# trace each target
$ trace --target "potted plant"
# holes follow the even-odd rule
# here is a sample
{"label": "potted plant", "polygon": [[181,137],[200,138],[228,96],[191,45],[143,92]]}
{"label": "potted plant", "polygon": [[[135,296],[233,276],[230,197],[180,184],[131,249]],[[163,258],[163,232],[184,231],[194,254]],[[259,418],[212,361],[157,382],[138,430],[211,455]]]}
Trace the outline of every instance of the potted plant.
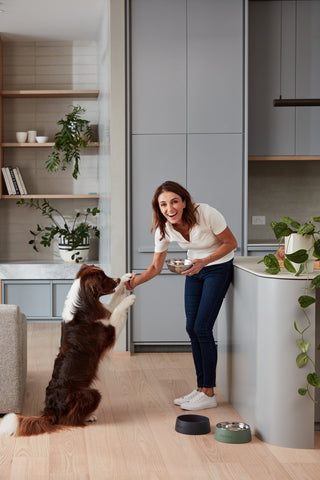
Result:
{"label": "potted plant", "polygon": [[[269,254],[265,256],[259,263],[263,262],[266,266],[266,272],[270,274],[275,275],[280,272],[279,260],[283,260],[283,265],[286,270],[294,275],[299,276],[306,272],[306,281],[305,294],[298,297],[298,304],[303,310],[305,321],[304,325],[298,325],[294,321],[294,328],[298,335],[296,342],[301,352],[296,356],[296,363],[298,368],[302,368],[308,364],[313,369],[306,375],[306,385],[298,389],[298,393],[303,396],[307,394],[316,403],[310,387],[320,388],[320,380],[316,368],[315,362],[310,355],[310,342],[305,340],[305,335],[311,324],[307,309],[316,302],[315,296],[311,295],[311,291],[320,287],[320,275],[317,275],[310,279],[310,274],[314,268],[310,268],[310,262],[313,266],[314,259],[320,259],[320,228],[316,228],[315,223],[320,223],[320,217],[311,217],[311,220],[303,223],[298,222],[290,217],[282,217],[280,222],[272,221],[270,225],[279,243],[279,249],[277,255]],[[297,241],[297,250],[292,244]],[[285,239],[285,247],[280,246]],[[320,344],[316,347],[320,351]]]}
{"label": "potted plant", "polygon": [[93,135],[93,131],[88,120],[81,118],[81,116],[86,110],[79,105],[75,106],[72,106],[72,111],[64,116],[66,117],[61,119],[56,123],[61,126],[61,130],[55,134],[55,142],[51,152],[46,162],[46,167],[48,171],[55,172],[59,170],[66,170],[66,168],[74,162],[72,175],[76,180],[80,172],[79,169],[80,149],[87,146],[88,141],[92,140]]}
{"label": "potted plant", "polygon": [[59,252],[64,261],[79,263],[84,261],[89,253],[90,241],[91,234],[99,238],[100,232],[97,226],[91,225],[88,221],[89,216],[95,216],[101,212],[98,208],[88,208],[83,212],[76,212],[74,218],[69,222],[60,211],[54,208],[45,198],[40,205],[39,200],[30,199],[28,202],[23,198],[17,202],[17,206],[25,205],[40,211],[42,215],[48,218],[52,222],[47,226],[42,226],[38,224],[35,230],[29,230],[34,239],[29,240],[29,245],[33,245],[33,249],[38,252],[38,243],[46,247],[50,247],[54,238],[57,237],[59,241]]}

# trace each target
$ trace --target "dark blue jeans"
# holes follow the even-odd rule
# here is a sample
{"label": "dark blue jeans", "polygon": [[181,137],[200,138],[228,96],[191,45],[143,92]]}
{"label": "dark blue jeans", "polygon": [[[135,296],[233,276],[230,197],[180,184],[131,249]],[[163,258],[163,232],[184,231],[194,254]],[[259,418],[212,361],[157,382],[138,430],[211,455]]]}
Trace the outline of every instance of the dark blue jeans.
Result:
{"label": "dark blue jeans", "polygon": [[186,278],[185,285],[185,297],[186,329],[191,341],[192,351],[197,378],[197,387],[216,387],[216,381],[217,349],[213,334],[213,327],[221,307],[222,303],[232,279],[233,265],[233,260],[224,263],[205,267],[199,273]]}

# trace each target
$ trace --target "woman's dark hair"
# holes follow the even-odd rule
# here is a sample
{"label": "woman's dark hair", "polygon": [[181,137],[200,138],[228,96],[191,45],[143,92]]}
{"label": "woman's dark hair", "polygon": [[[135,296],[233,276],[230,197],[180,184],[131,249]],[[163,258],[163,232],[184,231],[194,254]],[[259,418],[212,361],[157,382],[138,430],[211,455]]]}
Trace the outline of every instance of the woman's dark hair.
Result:
{"label": "woman's dark hair", "polygon": [[159,228],[161,235],[160,239],[162,240],[165,236],[166,232],[166,224],[167,220],[161,212],[159,205],[158,199],[161,193],[166,192],[172,192],[178,195],[185,201],[186,205],[184,209],[182,218],[183,222],[187,224],[190,230],[197,222],[195,212],[198,206],[194,204],[188,191],[184,187],[177,183],[173,181],[166,181],[159,186],[156,190],[153,197],[152,202],[153,218],[152,222],[152,226],[151,233],[157,228]]}

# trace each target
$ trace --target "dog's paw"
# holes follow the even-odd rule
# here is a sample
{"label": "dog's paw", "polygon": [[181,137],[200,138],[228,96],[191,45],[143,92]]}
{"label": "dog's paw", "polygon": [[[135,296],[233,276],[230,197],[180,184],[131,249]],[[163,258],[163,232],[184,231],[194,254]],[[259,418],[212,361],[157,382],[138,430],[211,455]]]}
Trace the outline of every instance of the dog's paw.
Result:
{"label": "dog's paw", "polygon": [[97,416],[93,414],[90,415],[90,416],[86,418],[85,422],[90,423],[96,422],[97,420]]}
{"label": "dog's paw", "polygon": [[128,273],[124,274],[121,278],[121,283],[124,283],[130,281],[132,277],[132,273]]}
{"label": "dog's paw", "polygon": [[136,296],[134,294],[130,294],[123,300],[122,300],[121,304],[121,308],[127,309],[128,308],[132,305],[133,305],[136,299]]}

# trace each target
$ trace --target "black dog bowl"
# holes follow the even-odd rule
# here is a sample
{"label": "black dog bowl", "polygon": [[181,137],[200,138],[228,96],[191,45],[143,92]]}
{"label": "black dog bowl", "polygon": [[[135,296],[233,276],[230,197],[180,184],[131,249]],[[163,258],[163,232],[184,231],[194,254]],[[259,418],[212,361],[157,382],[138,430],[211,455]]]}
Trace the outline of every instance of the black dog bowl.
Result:
{"label": "black dog bowl", "polygon": [[210,428],[210,423],[208,417],[203,416],[199,415],[194,415],[191,414],[187,415],[182,415],[177,417],[176,422],[175,430],[180,433],[191,435],[200,435],[210,433],[211,429]]}

